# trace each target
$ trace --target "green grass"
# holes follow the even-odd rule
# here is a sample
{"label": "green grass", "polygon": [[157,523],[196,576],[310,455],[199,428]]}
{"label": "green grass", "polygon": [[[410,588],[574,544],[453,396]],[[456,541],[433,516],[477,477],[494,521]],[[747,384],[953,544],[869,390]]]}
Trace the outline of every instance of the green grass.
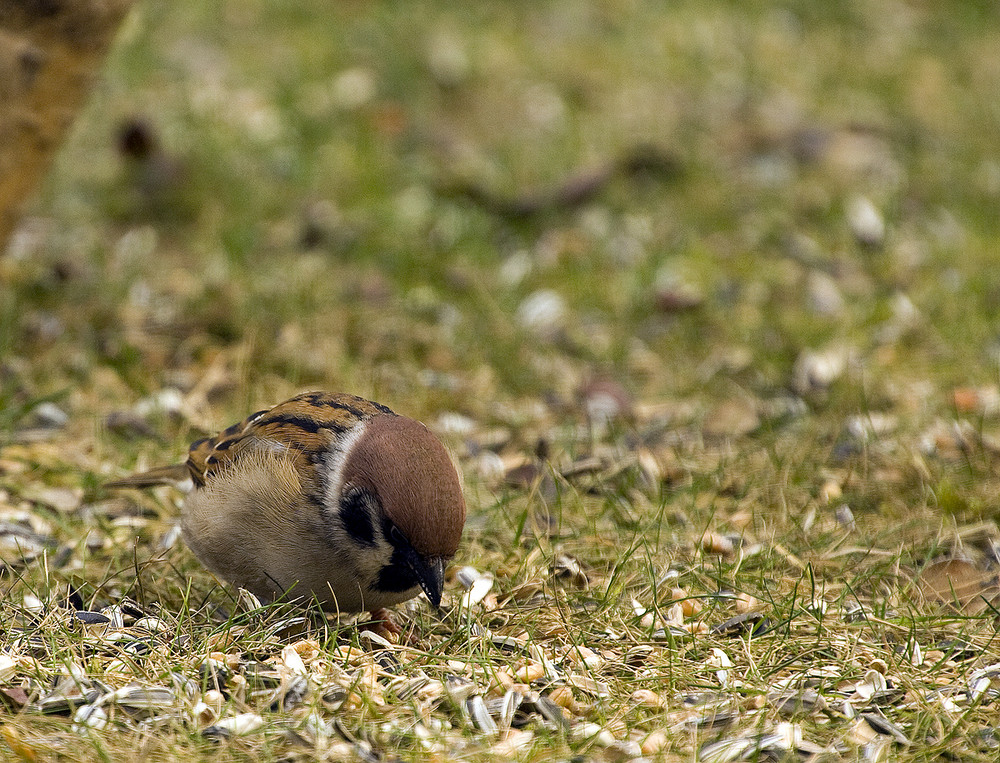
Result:
{"label": "green grass", "polygon": [[[924,599],[917,582],[930,559],[963,555],[988,577],[995,569],[999,412],[996,256],[997,11],[986,2],[945,9],[904,3],[539,2],[456,7],[448,3],[245,2],[137,4],[93,95],[0,269],[0,499],[3,645],[0,756],[25,760],[339,760],[629,759],[693,760],[709,743],[772,731],[790,720],[831,759],[857,759],[864,744],[889,744],[892,760],[993,760],[994,695],[968,693],[970,677],[1000,661],[991,588],[988,608],[953,608]],[[486,601],[460,612],[461,583],[451,578],[442,620],[418,603],[399,612],[412,642],[390,648],[368,641],[355,626],[309,615],[292,629],[277,625],[302,613],[252,607],[204,571],[181,543],[163,544],[180,497],[167,491],[120,497],[99,488],[106,478],[179,458],[190,441],[307,387],[345,390],[375,398],[440,430],[448,413],[469,418],[469,432],[443,435],[459,458],[470,508],[466,539],[456,562],[496,576]],[[675,175],[617,176],[584,206],[513,221],[446,190],[460,180],[509,198],[549,187],[647,144],[678,161]],[[44,714],[39,703],[74,665],[80,685],[104,695],[134,683],[168,690],[152,711],[106,697],[104,727],[82,728],[74,707]],[[145,193],[113,148],[120,120],[144,116],[183,170]],[[589,425],[579,391],[593,378],[615,379],[635,400],[635,415],[606,430]],[[486,732],[468,717],[459,678],[491,703],[512,686],[527,697],[512,731]],[[853,236],[845,212],[856,195],[870,199],[887,225],[883,245],[868,248]],[[551,485],[506,485],[496,477],[495,451],[507,469],[530,459],[543,439]],[[564,299],[562,323],[537,332],[519,318],[525,299],[546,288]],[[802,354],[841,346],[848,361],[828,382],[802,386]],[[851,711],[882,713],[910,742],[866,736]],[[136,603],[120,627],[81,624],[72,608],[100,609]],[[243,712],[260,715],[259,729],[218,739],[202,732]],[[767,619],[762,631],[730,637],[711,628],[749,610]],[[35,408],[50,400],[70,416],[66,426],[40,430]],[[826,707],[783,708],[777,693],[817,691]],[[698,297],[688,310],[657,307],[671,289]],[[227,664],[228,683],[214,694],[208,658]],[[165,390],[179,391],[177,409],[142,408]],[[707,532],[736,541],[734,553],[710,553]],[[591,456],[600,467],[564,479],[562,473]],[[869,698],[855,689],[882,676],[889,686]],[[582,567],[586,580],[559,575],[567,557]],[[303,688],[289,646],[302,652]]]}

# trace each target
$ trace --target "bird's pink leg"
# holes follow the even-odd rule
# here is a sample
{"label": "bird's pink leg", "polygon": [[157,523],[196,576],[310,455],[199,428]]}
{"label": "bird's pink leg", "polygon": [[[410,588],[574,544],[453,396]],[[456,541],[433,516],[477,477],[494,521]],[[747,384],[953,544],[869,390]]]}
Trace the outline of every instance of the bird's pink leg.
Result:
{"label": "bird's pink leg", "polygon": [[398,643],[403,632],[401,628],[395,623],[389,610],[384,608],[379,608],[370,612],[370,616],[373,628],[376,633],[395,643]]}

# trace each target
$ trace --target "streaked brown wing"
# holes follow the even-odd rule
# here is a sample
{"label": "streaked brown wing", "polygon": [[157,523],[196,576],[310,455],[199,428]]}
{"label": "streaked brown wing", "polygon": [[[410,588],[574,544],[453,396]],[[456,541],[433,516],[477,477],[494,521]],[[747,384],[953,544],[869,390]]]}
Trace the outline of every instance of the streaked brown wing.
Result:
{"label": "streaked brown wing", "polygon": [[343,393],[309,392],[294,397],[267,410],[257,412],[213,437],[192,444],[187,462],[187,467],[196,486],[203,486],[207,477],[222,470],[247,448],[259,445],[261,441],[275,442],[285,447],[296,461],[300,461],[301,473],[311,473],[319,454],[329,449],[333,438],[351,428],[360,421],[381,413],[393,414],[389,408],[359,397]]}

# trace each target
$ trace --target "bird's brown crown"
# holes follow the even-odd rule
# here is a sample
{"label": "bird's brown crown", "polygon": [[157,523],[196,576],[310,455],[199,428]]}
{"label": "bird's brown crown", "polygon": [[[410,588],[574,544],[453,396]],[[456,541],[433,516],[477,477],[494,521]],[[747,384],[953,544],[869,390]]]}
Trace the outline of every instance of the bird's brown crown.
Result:
{"label": "bird's brown crown", "polygon": [[368,489],[377,495],[387,516],[405,535],[416,551],[425,556],[452,557],[458,548],[466,516],[465,503],[456,470],[444,446],[423,424],[405,417],[389,414],[379,414],[366,421],[364,432],[350,453],[344,468],[344,483]]}

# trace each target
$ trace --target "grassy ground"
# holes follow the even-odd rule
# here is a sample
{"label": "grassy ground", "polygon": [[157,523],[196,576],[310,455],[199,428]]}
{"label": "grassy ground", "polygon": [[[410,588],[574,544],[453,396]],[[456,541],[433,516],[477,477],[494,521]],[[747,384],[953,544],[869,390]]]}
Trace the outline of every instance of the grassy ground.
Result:
{"label": "grassy ground", "polygon": [[[9,759],[124,760],[472,759],[795,759],[996,760],[996,634],[1000,326],[995,237],[1000,178],[997,148],[1000,37],[992,4],[675,2],[396,3],[242,2],[138,3],[97,91],[28,220],[0,264],[0,556],[3,560],[0,750]],[[420,602],[400,611],[412,641],[384,645],[353,626],[276,609],[260,611],[206,574],[171,533],[178,495],[109,495],[99,484],[133,469],[179,459],[190,441],[308,387],[355,391],[426,421],[454,448],[464,475],[471,516],[439,621]],[[121,123],[139,118],[156,128],[163,152],[129,163],[115,149]],[[594,195],[578,205],[565,192],[610,165]],[[642,172],[625,166],[638,152],[659,160]],[[541,201],[534,214],[512,215],[511,202]]]}

